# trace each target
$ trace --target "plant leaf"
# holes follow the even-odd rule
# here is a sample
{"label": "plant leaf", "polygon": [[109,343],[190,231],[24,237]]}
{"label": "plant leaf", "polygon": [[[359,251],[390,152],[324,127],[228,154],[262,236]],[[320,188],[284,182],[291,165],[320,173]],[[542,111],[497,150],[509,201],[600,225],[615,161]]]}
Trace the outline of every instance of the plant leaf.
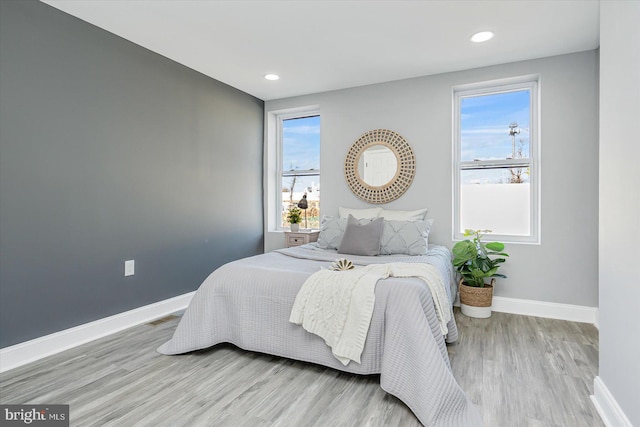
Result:
{"label": "plant leaf", "polygon": [[500,252],[504,250],[504,244],[499,242],[490,242],[485,245],[489,250]]}
{"label": "plant leaf", "polygon": [[509,255],[503,252],[496,252],[492,251],[487,253],[490,255],[497,255],[504,256],[508,257]]}

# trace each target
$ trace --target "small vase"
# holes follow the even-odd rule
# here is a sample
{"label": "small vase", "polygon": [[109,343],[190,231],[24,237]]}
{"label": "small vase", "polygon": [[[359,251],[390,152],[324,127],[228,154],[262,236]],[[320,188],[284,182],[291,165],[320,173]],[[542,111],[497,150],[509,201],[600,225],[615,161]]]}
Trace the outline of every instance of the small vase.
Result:
{"label": "small vase", "polygon": [[300,224],[298,223],[294,223],[296,224],[291,224],[290,227],[291,232],[299,232]]}

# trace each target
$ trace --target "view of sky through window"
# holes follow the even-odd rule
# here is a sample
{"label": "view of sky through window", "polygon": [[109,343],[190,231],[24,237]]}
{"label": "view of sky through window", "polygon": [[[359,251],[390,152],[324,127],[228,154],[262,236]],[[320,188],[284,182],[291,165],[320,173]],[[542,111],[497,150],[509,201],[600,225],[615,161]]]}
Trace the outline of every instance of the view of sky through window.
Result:
{"label": "view of sky through window", "polygon": [[509,125],[516,122],[521,133],[515,135],[516,149],[522,140],[522,153],[525,158],[529,156],[530,94],[529,90],[518,91],[461,98],[461,161],[467,161],[512,158],[512,138],[509,133]]}
{"label": "view of sky through window", "polygon": [[307,117],[288,119],[283,121],[283,171],[296,170],[320,169],[320,116]]}

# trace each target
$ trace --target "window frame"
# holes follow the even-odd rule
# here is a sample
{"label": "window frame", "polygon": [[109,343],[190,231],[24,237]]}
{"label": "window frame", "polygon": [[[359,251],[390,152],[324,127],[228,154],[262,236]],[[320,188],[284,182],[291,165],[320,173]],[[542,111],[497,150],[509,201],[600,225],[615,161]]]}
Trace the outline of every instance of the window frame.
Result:
{"label": "window frame", "polygon": [[283,162],[283,124],[285,120],[313,117],[320,116],[320,123],[322,123],[321,115],[319,109],[304,110],[278,113],[275,115],[276,123],[276,183],[275,187],[276,191],[275,231],[282,231],[289,230],[289,227],[282,227],[283,220],[282,213],[283,200],[282,181],[287,176],[318,176],[318,184],[321,177],[321,166],[317,169],[288,171],[284,171]]}
{"label": "window frame", "polygon": [[[453,227],[452,240],[457,241],[467,239],[460,230],[460,206],[461,188],[460,175],[463,170],[492,169],[509,169],[519,167],[530,167],[530,234],[526,236],[498,234],[490,233],[488,239],[509,243],[540,244],[540,116],[539,112],[540,102],[540,79],[538,75],[524,76],[457,86],[453,88],[453,189]],[[529,133],[529,159],[521,159],[477,160],[461,161],[461,125],[460,121],[461,107],[461,102],[463,98],[519,91],[530,90]]]}

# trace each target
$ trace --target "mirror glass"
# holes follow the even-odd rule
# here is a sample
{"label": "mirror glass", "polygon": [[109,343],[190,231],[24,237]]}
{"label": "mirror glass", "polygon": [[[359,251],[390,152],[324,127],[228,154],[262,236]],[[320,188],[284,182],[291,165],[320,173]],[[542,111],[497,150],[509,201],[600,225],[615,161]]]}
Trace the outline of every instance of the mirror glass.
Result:
{"label": "mirror glass", "polygon": [[369,147],[363,151],[358,160],[358,173],[361,179],[368,185],[374,187],[384,186],[392,181],[396,174],[398,169],[398,160],[392,150],[382,144],[378,144]]}

